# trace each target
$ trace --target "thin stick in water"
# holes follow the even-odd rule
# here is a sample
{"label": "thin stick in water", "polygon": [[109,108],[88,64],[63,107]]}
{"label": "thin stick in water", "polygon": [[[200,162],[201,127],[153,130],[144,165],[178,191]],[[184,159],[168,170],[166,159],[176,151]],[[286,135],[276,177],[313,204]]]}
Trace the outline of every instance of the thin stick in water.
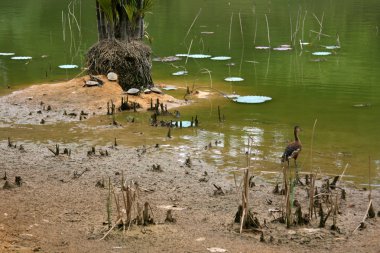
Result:
{"label": "thin stick in water", "polygon": [[230,24],[229,35],[229,51],[231,48],[231,40],[232,26],[233,16],[233,12],[232,12],[230,20]]}
{"label": "thin stick in water", "polygon": [[201,7],[197,14],[188,30],[184,39],[184,41],[185,41],[190,32],[192,28],[199,16],[202,10],[202,9]]}
{"label": "thin stick in water", "polygon": [[265,15],[267,27],[268,41],[270,47],[271,42],[270,44],[270,33],[268,19],[266,13]]}

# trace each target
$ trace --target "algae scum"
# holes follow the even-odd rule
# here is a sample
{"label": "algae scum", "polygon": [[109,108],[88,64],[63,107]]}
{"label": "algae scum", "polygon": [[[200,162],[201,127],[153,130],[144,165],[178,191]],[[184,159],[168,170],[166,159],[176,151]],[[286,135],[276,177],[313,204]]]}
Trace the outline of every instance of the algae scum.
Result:
{"label": "algae scum", "polygon": [[[102,116],[82,122],[43,126],[1,123],[0,138],[4,140],[9,136],[20,141],[27,140],[46,142],[71,142],[105,144],[117,137],[122,144],[129,145],[156,143],[170,145],[185,155],[190,152],[205,156],[219,168],[228,171],[245,165],[245,148],[249,135],[254,139],[253,160],[255,169],[264,173],[279,171],[279,162],[283,149],[292,137],[292,129],[295,124],[303,127],[301,138],[304,146],[298,162],[303,170],[310,170],[310,152],[313,123],[318,118],[313,143],[313,164],[326,173],[337,174],[348,162],[349,168],[346,174],[354,176],[353,182],[365,183],[368,156],[372,157],[375,173],[374,184],[379,184],[380,167],[379,106],[380,87],[379,60],[380,56],[378,18],[380,7],[376,0],[365,1],[351,0],[343,2],[319,1],[305,1],[297,4],[280,1],[256,1],[255,5],[241,0],[231,2],[222,0],[196,1],[156,1],[151,15],[145,17],[149,25],[147,30],[152,41],[153,56],[162,60],[153,62],[153,78],[157,84],[164,83],[170,88],[164,91],[178,98],[184,98],[187,86],[192,90],[212,92],[211,96],[204,98],[186,97],[194,102],[191,106],[179,108],[180,117],[171,119],[189,121],[197,115],[199,120],[199,128],[174,128],[171,133],[172,138],[167,138],[167,128],[149,126],[150,114],[126,112],[117,115],[116,119],[123,127],[109,127],[110,117]],[[77,24],[68,14],[68,1],[24,1],[19,2],[0,1],[0,94],[6,94],[31,83],[43,83],[72,78],[83,71],[83,54],[96,41],[96,23],[93,3],[74,1]],[[261,104],[241,104],[224,96],[239,95],[244,98],[268,97],[273,99]],[[213,148],[204,150],[211,143]],[[19,8],[20,4],[29,8]],[[72,69],[66,66],[79,66]]]}

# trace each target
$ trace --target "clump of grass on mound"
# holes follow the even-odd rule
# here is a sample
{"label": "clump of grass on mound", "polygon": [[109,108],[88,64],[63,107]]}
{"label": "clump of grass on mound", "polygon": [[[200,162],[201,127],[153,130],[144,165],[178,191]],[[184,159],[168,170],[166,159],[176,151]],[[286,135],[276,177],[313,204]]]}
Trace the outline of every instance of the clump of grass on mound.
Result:
{"label": "clump of grass on mound", "polygon": [[138,41],[127,42],[115,40],[101,40],[90,48],[86,56],[86,66],[87,64],[89,74],[97,75],[101,74],[106,75],[110,72],[114,72],[118,74],[118,80],[121,87],[125,90],[131,88],[150,87],[154,85],[151,76],[151,68],[152,66],[150,57],[151,53],[151,49],[142,42]]}

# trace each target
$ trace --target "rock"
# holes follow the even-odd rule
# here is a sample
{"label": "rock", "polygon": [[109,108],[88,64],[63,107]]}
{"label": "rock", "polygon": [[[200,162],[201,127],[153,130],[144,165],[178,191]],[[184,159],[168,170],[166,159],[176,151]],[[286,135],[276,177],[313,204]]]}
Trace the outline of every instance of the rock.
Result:
{"label": "rock", "polygon": [[110,81],[117,81],[118,77],[118,75],[116,73],[112,72],[111,72],[107,74],[107,79]]}
{"label": "rock", "polygon": [[160,90],[160,89],[156,87],[152,87],[150,90],[155,93],[160,94],[164,93]]}
{"label": "rock", "polygon": [[132,95],[138,95],[140,92],[140,90],[136,88],[132,88],[128,90],[127,93],[127,94]]}
{"label": "rock", "polygon": [[85,86],[89,87],[94,86],[98,86],[101,84],[97,81],[95,81],[89,80],[85,82]]}

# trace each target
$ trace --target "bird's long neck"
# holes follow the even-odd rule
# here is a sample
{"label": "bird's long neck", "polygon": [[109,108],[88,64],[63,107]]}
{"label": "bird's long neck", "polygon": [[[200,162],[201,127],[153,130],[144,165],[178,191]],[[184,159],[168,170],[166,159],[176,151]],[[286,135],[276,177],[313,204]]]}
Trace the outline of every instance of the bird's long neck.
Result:
{"label": "bird's long neck", "polygon": [[294,131],[295,142],[300,142],[300,140],[298,136],[298,132],[296,128]]}

